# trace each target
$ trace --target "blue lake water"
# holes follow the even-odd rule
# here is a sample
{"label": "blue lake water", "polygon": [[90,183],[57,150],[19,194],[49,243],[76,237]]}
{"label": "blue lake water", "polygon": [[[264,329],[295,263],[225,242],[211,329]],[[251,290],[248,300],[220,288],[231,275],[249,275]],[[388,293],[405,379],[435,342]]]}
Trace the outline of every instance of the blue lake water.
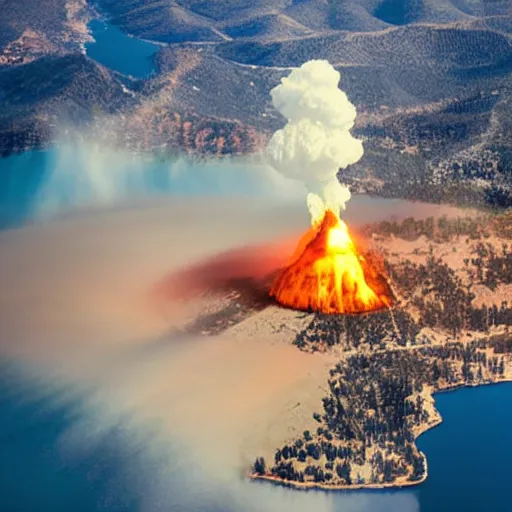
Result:
{"label": "blue lake water", "polygon": [[383,0],[374,11],[375,16],[385,22],[394,25],[401,25],[406,24],[410,6],[406,0]]}
{"label": "blue lake water", "polygon": [[143,79],[149,77],[155,70],[153,59],[154,54],[158,51],[159,47],[158,45],[128,36],[115,26],[100,20],[94,20],[88,25],[95,40],[95,41],[85,45],[87,55],[101,64],[125,75],[129,75],[135,78]]}
{"label": "blue lake water", "polygon": [[179,157],[160,158],[149,155],[140,155],[115,151],[96,143],[77,144],[60,145],[47,150],[35,150],[0,158],[0,229],[19,225],[28,220],[36,219],[46,213],[54,213],[74,207],[109,206],[124,200],[164,194],[173,195],[204,194],[208,195],[229,194],[246,195],[275,194],[274,184],[261,177],[262,166],[248,165],[246,160],[197,160]]}
{"label": "blue lake water", "polygon": [[[118,482],[131,469],[159,473],[151,464],[146,469],[136,457],[124,454],[114,432],[105,437],[82,457],[71,460],[62,458],[62,440],[75,418],[73,401],[60,401],[60,405],[48,406],[56,401],[50,396],[40,396],[35,399],[27,399],[27,388],[22,392],[0,378],[0,498],[1,509],[10,512],[67,512],[71,510],[81,512],[135,512],[140,510],[140,496]],[[416,500],[411,501],[411,490],[366,493],[362,501],[364,508],[355,508],[350,496],[362,492],[333,494],[320,492],[309,493],[287,490],[281,492],[305,494],[312,503],[325,504],[325,494],[330,494],[333,512],[357,511],[394,512],[505,512],[510,511],[510,487],[512,444],[510,439],[512,382],[436,395],[436,402],[444,420],[443,424],[420,438],[419,445],[428,457],[430,474],[427,481],[413,490]],[[253,484],[263,491],[267,485]],[[154,510],[175,510],[163,506]],[[375,503],[375,508],[368,509],[368,503]]]}
{"label": "blue lake water", "polygon": [[417,489],[422,512],[507,512],[511,511],[512,487],[512,432],[512,382],[495,385],[461,389],[454,392],[443,393],[436,395],[436,405],[443,418],[443,423],[438,427],[426,433],[418,439],[418,446],[428,457],[429,479]]}
{"label": "blue lake water", "polygon": [[[159,195],[185,195],[189,194],[216,195],[230,194],[251,196],[263,195],[285,201],[287,192],[277,188],[272,180],[261,174],[267,171],[260,165],[249,164],[246,159],[220,160],[197,160],[179,157],[163,159],[149,155],[138,155],[116,151],[95,143],[60,144],[48,150],[35,150],[0,158],[0,229],[19,225],[28,220],[75,207],[115,204],[126,199]],[[405,217],[419,209],[412,202],[399,199],[376,198],[360,195],[352,198],[347,207],[346,220],[353,222],[372,222],[392,216]],[[296,197],[303,198],[302,191]]]}
{"label": "blue lake water", "polygon": [[[68,402],[55,407],[53,397],[48,395],[39,395],[33,390],[35,396],[28,395],[26,386],[17,388],[0,372],[0,510],[7,512],[82,512],[123,511],[137,510],[126,504],[122,507],[108,502],[104,498],[109,495],[105,485],[109,476],[114,475],[119,471],[119,460],[104,446],[77,461],[73,464],[68,461],[64,462],[59,451],[59,441],[72,423],[72,405]],[[1,365],[1,370],[5,370],[6,366]]]}
{"label": "blue lake water", "polygon": [[31,215],[35,198],[52,164],[51,152],[41,151],[29,151],[18,155],[12,155],[8,157],[0,158],[0,229],[21,223]]}

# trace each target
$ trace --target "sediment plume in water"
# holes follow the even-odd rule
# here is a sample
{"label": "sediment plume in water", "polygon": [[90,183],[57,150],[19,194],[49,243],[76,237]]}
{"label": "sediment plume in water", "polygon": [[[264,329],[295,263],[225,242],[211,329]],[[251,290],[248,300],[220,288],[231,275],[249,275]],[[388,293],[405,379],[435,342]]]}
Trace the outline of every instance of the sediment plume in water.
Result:
{"label": "sediment plume in water", "polygon": [[[222,200],[183,200],[137,209],[85,215],[0,233],[1,268],[0,277],[0,357],[14,377],[8,386],[17,402],[34,403],[38,417],[58,408],[64,423],[50,446],[63,468],[84,468],[90,482],[100,478],[105,483],[102,503],[115,503],[122,511],[131,503],[142,512],[185,510],[236,512],[384,511],[417,512],[417,502],[412,492],[397,495],[305,493],[245,482],[243,472],[265,445],[265,425],[279,426],[280,411],[293,410],[298,401],[303,402],[314,387],[307,385],[310,372],[326,381],[323,366],[288,343],[274,343],[257,328],[239,329],[239,334],[201,337],[181,333],[187,315],[193,318],[203,305],[193,300],[167,300],[165,309],[150,296],[155,284],[170,275],[185,274],[195,268],[205,291],[209,289],[219,252],[238,269],[236,277],[250,276],[251,265],[243,265],[245,249],[240,256],[233,248],[265,244],[267,240],[284,240],[307,223],[307,212],[299,206],[288,216],[268,207],[268,202],[234,201]],[[292,245],[283,250],[282,261],[267,262],[272,251],[255,251],[265,271],[285,262]],[[283,423],[285,430],[294,423]]]}

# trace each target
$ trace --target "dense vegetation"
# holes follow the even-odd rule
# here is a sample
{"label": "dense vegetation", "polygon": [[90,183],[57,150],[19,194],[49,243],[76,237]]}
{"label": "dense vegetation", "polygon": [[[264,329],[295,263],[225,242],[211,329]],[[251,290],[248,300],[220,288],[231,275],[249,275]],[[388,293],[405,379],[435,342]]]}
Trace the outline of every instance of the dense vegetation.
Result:
{"label": "dense vegetation", "polygon": [[0,68],[0,93],[4,107],[0,112],[0,152],[4,154],[23,150],[28,146],[41,146],[49,141],[57,128],[62,128],[58,123],[59,118],[67,127],[75,125],[83,125],[90,122],[98,111],[107,114],[113,113],[132,104],[132,98],[124,92],[121,83],[92,60],[81,54],[58,57],[44,57],[23,66]]}
{"label": "dense vegetation", "polygon": [[410,314],[403,310],[397,309],[393,311],[387,310],[371,314],[350,316],[346,315],[329,315],[315,314],[306,328],[298,333],[293,342],[299,348],[312,351],[324,350],[335,345],[339,345],[345,350],[351,350],[366,347],[370,349],[383,348],[392,343],[403,346],[410,344],[416,344],[416,338],[420,329]]}
{"label": "dense vegetation", "polygon": [[424,219],[416,219],[409,217],[401,221],[392,220],[366,225],[362,230],[362,234],[369,236],[374,234],[387,236],[392,235],[405,240],[415,240],[421,236],[425,236],[429,240],[440,242],[447,242],[454,236],[468,236],[474,240],[488,239],[493,234],[502,238],[512,238],[512,212],[507,213],[495,214],[449,218],[447,216],[431,217]]}
{"label": "dense vegetation", "polygon": [[[386,263],[387,273],[402,297],[404,304],[393,309],[360,316],[315,315],[305,329],[298,333],[293,343],[301,349],[311,351],[325,350],[338,344],[344,351],[366,347],[370,350],[394,346],[412,346],[431,342],[422,329],[426,327],[439,329],[454,337],[469,331],[487,333],[493,326],[512,325],[512,302],[505,300],[498,304],[488,305],[474,305],[475,294],[472,287],[476,284],[481,284],[494,291],[499,284],[512,284],[512,255],[508,244],[504,243],[500,252],[496,252],[492,245],[480,243],[475,246],[473,257],[465,259],[465,270],[470,278],[469,284],[465,284],[460,276],[441,259],[429,254],[424,265],[407,260],[394,264]],[[394,227],[397,232],[403,231],[407,236],[424,228],[431,234],[432,221],[428,219],[414,224],[406,220],[399,228],[397,224],[385,223],[384,231]],[[455,221],[453,226],[461,232],[472,225],[473,220],[467,223]],[[438,235],[442,237],[453,228],[452,224],[447,224],[446,230]]]}
{"label": "dense vegetation", "polygon": [[[512,207],[512,163],[510,143],[494,144],[480,149],[467,148],[467,141],[482,136],[490,121],[491,108],[486,115],[457,114],[461,116],[469,116],[471,120],[459,119],[457,125],[453,127],[453,120],[442,121],[446,114],[440,113],[432,117],[428,131],[432,134],[418,133],[417,119],[407,118],[407,126],[401,127],[394,119],[388,121],[393,128],[368,126],[356,131],[367,140],[363,159],[343,172],[341,179],[353,189],[361,193],[367,193],[439,203],[447,203],[504,209]],[[408,137],[404,134],[409,130],[415,130],[415,137]]]}

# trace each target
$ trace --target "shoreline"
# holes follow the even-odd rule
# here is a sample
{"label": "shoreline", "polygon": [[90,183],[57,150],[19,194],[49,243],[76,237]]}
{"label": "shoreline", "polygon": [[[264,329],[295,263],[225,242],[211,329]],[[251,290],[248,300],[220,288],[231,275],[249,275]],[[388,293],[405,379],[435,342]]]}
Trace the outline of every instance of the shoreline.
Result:
{"label": "shoreline", "polygon": [[[301,482],[285,480],[273,475],[262,475],[251,473],[246,477],[251,481],[259,481],[266,482],[283,487],[288,487],[304,491],[312,490],[331,491],[336,491],[377,490],[388,489],[392,488],[397,489],[419,485],[425,482],[428,477],[428,460],[426,454],[418,449],[419,454],[423,457],[425,469],[423,476],[419,479],[414,481],[381,483],[345,484],[335,484],[331,485],[323,483],[311,482]],[[440,393],[453,392],[465,388],[474,388],[482,386],[495,385],[512,382],[512,378],[509,377],[495,381],[481,383],[458,385],[437,390],[430,395],[434,398],[434,407],[435,405],[435,395]],[[439,426],[443,423],[443,418],[435,408],[438,415],[438,419],[432,423],[427,425],[415,435],[414,440],[415,445],[418,438],[425,433]]]}

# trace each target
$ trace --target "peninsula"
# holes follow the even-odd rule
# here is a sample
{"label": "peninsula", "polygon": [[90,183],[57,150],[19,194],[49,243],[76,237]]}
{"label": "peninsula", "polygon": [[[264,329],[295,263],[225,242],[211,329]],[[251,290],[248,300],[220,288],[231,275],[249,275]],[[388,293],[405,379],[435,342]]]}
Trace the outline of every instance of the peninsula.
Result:
{"label": "peninsula", "polygon": [[435,408],[433,394],[466,386],[475,386],[512,380],[512,286],[511,213],[498,216],[486,215],[449,219],[445,217],[422,220],[407,219],[402,222],[385,222],[365,228],[365,234],[372,234],[372,251],[382,254],[389,278],[398,300],[393,308],[372,314],[353,316],[311,314],[303,329],[297,332],[293,342],[297,349],[332,359],[332,366],[326,379],[325,395],[312,415],[317,428],[305,430],[276,448],[272,460],[257,457],[249,474],[250,478],[301,488],[344,489],[407,486],[423,482],[428,476],[426,456],[415,445],[416,438],[443,421]]}

